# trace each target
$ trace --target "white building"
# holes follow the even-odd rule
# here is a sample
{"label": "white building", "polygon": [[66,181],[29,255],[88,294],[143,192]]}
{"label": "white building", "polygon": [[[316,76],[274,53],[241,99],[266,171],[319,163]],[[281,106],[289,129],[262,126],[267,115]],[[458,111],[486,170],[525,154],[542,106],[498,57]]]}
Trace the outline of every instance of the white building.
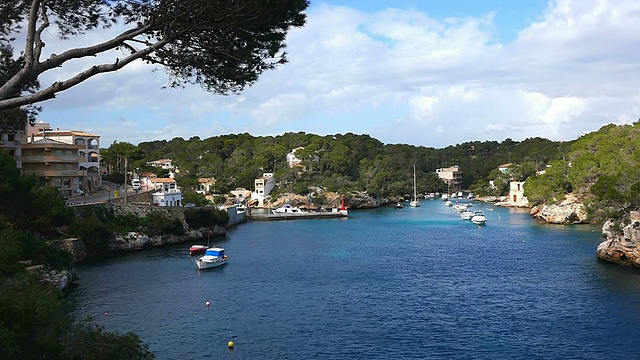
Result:
{"label": "white building", "polygon": [[198,181],[198,187],[196,191],[198,193],[205,195],[211,194],[214,190],[216,179],[212,177],[210,178],[199,178]]}
{"label": "white building", "polygon": [[156,178],[149,180],[156,192],[152,193],[152,204],[155,206],[168,206],[166,207],[175,206],[177,207],[182,206],[182,191],[178,188],[177,183],[174,179],[168,178]]}
{"label": "white building", "polygon": [[172,159],[160,159],[158,160],[151,161],[146,163],[146,165],[161,168],[167,170],[175,169],[172,163]]}
{"label": "white building", "polygon": [[509,198],[508,201],[514,203],[518,206],[528,206],[528,199],[524,195],[524,186],[525,182],[511,181],[510,184]]}
{"label": "white building", "polygon": [[261,178],[255,179],[255,191],[251,193],[251,200],[258,200],[258,207],[264,207],[264,200],[270,193],[276,185],[276,180],[273,173],[263,173],[263,176]]}
{"label": "white building", "polygon": [[292,149],[291,152],[286,155],[286,160],[289,167],[292,168],[296,166],[300,166],[302,161],[302,159],[298,158],[296,155],[296,151],[299,150],[304,149],[304,147],[297,147],[299,148]]}

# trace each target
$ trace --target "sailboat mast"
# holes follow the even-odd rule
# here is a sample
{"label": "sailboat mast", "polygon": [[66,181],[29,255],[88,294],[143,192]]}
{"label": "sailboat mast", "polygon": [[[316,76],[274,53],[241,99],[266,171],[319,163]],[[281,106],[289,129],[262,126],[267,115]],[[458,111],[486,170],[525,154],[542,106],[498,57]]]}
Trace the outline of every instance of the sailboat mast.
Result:
{"label": "sailboat mast", "polygon": [[416,173],[415,162],[414,164],[414,170],[413,168],[414,172],[414,195],[413,199],[416,200],[417,200],[417,196],[416,183]]}

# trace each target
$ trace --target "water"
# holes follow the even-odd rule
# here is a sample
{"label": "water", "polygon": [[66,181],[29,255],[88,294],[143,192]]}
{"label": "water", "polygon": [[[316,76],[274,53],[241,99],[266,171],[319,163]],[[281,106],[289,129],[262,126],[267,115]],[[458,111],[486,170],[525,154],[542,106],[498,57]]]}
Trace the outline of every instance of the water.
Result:
{"label": "water", "polygon": [[[484,204],[474,206],[486,212],[489,224],[481,228],[460,219],[457,213],[439,200],[424,201],[421,208],[387,209],[351,211],[349,219],[305,220],[245,223],[212,241],[223,247],[231,259],[225,267],[204,271],[195,270],[194,258],[188,255],[188,244],[137,252],[118,258],[79,266],[79,286],[72,295],[79,316],[93,316],[96,323],[118,332],[135,331],[160,359],[536,359],[561,358],[565,359],[640,358],[640,272],[596,260],[595,249],[602,239],[598,228],[587,226],[557,226],[538,223],[522,210],[499,208],[489,211]],[[233,351],[226,347],[230,339],[237,345]]]}

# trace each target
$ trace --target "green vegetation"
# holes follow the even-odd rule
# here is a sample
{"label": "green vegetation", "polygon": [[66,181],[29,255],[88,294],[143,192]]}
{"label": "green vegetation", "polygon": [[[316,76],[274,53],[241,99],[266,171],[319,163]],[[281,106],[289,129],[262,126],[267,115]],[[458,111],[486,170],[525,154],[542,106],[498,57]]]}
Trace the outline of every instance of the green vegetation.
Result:
{"label": "green vegetation", "polygon": [[[241,187],[253,189],[255,179],[265,172],[274,172],[279,184],[271,197],[288,192],[303,194],[311,193],[315,187],[322,187],[327,190],[346,194],[357,191],[366,191],[374,197],[407,197],[412,194],[413,164],[417,167],[418,191],[422,193],[447,191],[446,185],[435,174],[435,169],[457,165],[463,170],[463,187],[484,195],[494,194],[501,195],[508,191],[508,178],[496,170],[499,165],[511,162],[519,165],[514,176],[523,179],[539,170],[545,169],[545,165],[566,153],[569,144],[537,138],[533,138],[518,142],[508,139],[502,142],[469,142],[441,149],[397,144],[386,145],[368,135],[342,134],[322,136],[298,132],[277,136],[255,137],[248,134],[233,134],[202,139],[195,137],[185,140],[181,138],[141,143],[137,147],[127,143],[114,143],[106,151],[105,161],[110,168],[124,174],[123,162],[112,154],[126,154],[129,161],[128,170],[136,169],[158,173],[159,169],[147,166],[146,162],[169,157],[180,170],[176,176],[179,186],[185,189],[195,190],[198,177],[216,177],[215,193],[226,194],[233,189]],[[296,156],[302,160],[301,167],[290,168],[286,162],[286,154],[297,148]],[[498,185],[497,189],[488,187],[490,179]]]}
{"label": "green vegetation", "polygon": [[35,177],[21,176],[11,155],[4,151],[0,151],[0,238],[0,348],[4,359],[153,359],[153,355],[134,333],[119,335],[94,326],[87,320],[73,319],[62,293],[53,285],[39,281],[36,274],[29,273],[19,261],[30,260],[35,264],[42,264],[52,269],[62,270],[70,268],[71,255],[58,246],[58,240],[67,232],[77,232],[85,228],[84,241],[93,241],[99,247],[109,230],[96,218],[83,219],[80,225],[81,215],[75,215],[72,209],[65,206],[65,201],[54,188],[41,187]]}
{"label": "green vegetation", "polygon": [[565,194],[572,192],[584,197],[588,212],[592,220],[599,222],[611,217],[618,218],[632,210],[637,210],[640,206],[640,154],[638,147],[640,143],[640,121],[630,125],[606,125],[597,131],[583,136],[572,142],[563,157],[551,162],[544,175],[528,179],[525,188],[525,195],[535,204],[556,202],[562,199]]}

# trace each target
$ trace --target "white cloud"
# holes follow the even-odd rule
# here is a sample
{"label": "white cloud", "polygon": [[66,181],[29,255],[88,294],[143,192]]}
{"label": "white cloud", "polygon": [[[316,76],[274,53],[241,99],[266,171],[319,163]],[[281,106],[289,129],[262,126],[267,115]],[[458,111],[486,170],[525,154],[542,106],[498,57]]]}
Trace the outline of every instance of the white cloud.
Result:
{"label": "white cloud", "polygon": [[[44,116],[57,127],[75,127],[94,132],[93,127],[106,131],[102,135],[109,140],[127,138],[134,142],[198,135],[205,137],[223,133],[248,131],[255,135],[276,134],[293,130],[325,134],[341,132],[368,133],[384,142],[408,143],[439,147],[466,141],[520,139],[537,136],[560,140],[570,140],[610,122],[621,123],[635,121],[640,115],[640,63],[637,58],[639,42],[640,3],[634,0],[556,0],[543,13],[530,15],[537,20],[521,31],[512,43],[497,43],[495,13],[437,19],[422,11],[390,8],[376,13],[368,13],[344,6],[314,5],[309,12],[308,25],[291,32],[288,38],[289,63],[263,75],[259,81],[240,96],[221,96],[205,93],[195,85],[182,90],[161,90],[167,79],[163,72],[151,72],[147,65],[137,62],[114,74],[101,75],[45,104]],[[87,65],[81,62],[64,66],[60,74],[48,75],[43,79],[64,78]],[[82,38],[87,44],[114,33],[110,30]],[[51,39],[47,48],[58,53],[64,50],[62,43]],[[134,133],[128,128],[134,121],[140,130]],[[107,127],[106,123],[120,124],[121,128]]]}

